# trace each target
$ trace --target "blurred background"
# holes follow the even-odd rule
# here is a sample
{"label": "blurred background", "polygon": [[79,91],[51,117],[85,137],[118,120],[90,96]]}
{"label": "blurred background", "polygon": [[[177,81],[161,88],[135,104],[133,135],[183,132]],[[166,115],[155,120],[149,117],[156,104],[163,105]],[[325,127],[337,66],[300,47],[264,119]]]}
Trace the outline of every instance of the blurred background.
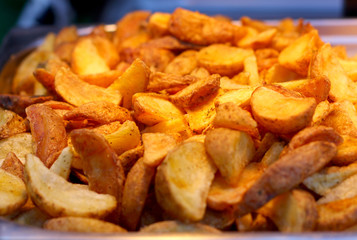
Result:
{"label": "blurred background", "polygon": [[351,17],[356,17],[356,12],[357,1],[353,0],[251,0],[141,0],[0,0],[0,42],[3,42],[5,36],[8,36],[7,41],[14,42],[20,37],[26,42],[32,40],[31,36],[36,37],[43,34],[40,29],[51,30],[55,31],[67,25],[76,24],[111,23],[115,22],[128,12],[135,10],[142,9],[154,11],[171,12],[178,6],[193,10],[196,10],[209,15],[222,14],[228,16],[233,19],[238,19],[244,15],[259,19],[280,19],[286,17],[312,19],[329,19]]}

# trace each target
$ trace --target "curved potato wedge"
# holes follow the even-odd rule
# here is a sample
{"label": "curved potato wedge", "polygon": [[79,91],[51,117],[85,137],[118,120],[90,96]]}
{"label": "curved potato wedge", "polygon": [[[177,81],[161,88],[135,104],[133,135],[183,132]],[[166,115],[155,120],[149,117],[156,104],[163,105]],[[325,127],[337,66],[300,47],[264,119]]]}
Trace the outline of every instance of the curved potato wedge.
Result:
{"label": "curved potato wedge", "polygon": [[211,182],[212,182],[216,168],[207,155],[205,149],[204,144],[196,141],[192,141],[188,142],[184,142],[168,154],[162,164],[157,168],[157,172],[155,180],[155,188],[156,198],[160,206],[168,213],[178,219],[186,221],[197,221],[203,218],[206,206],[206,200]]}
{"label": "curved potato wedge", "polygon": [[0,206],[0,216],[7,215],[12,213],[17,210],[26,203],[28,197],[26,187],[22,179],[8,172],[3,169],[0,169],[0,199],[1,197]]}
{"label": "curved potato wedge", "polygon": [[40,159],[33,155],[29,154],[26,159],[25,170],[25,175],[27,190],[33,202],[42,210],[53,217],[66,216],[76,216],[100,218],[105,216],[114,210],[116,206],[116,198],[107,194],[99,194],[68,182],[63,178],[50,170],[42,163]]}
{"label": "curved potato wedge", "polygon": [[4,160],[2,164],[0,162],[0,169],[2,169],[18,177],[24,181],[24,166],[23,164],[17,157],[13,152],[9,152]]}
{"label": "curved potato wedge", "polygon": [[301,183],[304,179],[320,169],[324,166],[336,155],[337,149],[336,145],[332,143],[320,141],[316,141],[295,149],[282,157],[266,169],[266,170],[258,180],[247,190],[242,199],[238,204],[236,213],[238,216],[242,216],[262,206],[274,197],[291,189]]}
{"label": "curved potato wedge", "polygon": [[5,110],[0,107],[0,139],[7,138],[16,134],[26,132],[26,127],[25,122],[23,118],[17,114],[11,111],[7,110]]}
{"label": "curved potato wedge", "polygon": [[111,233],[126,232],[128,231],[119,226],[112,223],[92,218],[78,217],[62,217],[58,218],[48,219],[44,224],[43,228],[49,230],[69,232],[90,232],[107,233]]}
{"label": "curved potato wedge", "polygon": [[258,87],[253,93],[251,97],[251,106],[253,115],[256,121],[268,130],[274,133],[286,134],[295,132],[302,129],[310,123],[316,106],[316,102],[314,98],[300,98],[285,96],[281,93],[266,87]]}
{"label": "curved potato wedge", "polygon": [[213,227],[200,223],[184,223],[177,221],[164,221],[160,222],[157,222],[140,229],[140,232],[151,233],[173,233],[186,232],[205,233],[218,233],[222,232]]}
{"label": "curved potato wedge", "polygon": [[30,153],[33,153],[33,146],[32,135],[29,133],[21,133],[5,139],[0,140],[0,166],[2,162],[2,159],[5,159],[9,152],[13,152],[19,159],[24,165],[25,161],[25,156]]}

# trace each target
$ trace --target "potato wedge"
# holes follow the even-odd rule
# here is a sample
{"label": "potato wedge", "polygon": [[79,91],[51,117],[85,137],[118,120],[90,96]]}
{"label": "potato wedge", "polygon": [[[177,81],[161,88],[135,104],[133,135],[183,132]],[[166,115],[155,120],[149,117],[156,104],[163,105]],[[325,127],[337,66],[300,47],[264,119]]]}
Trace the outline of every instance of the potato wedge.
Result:
{"label": "potato wedge", "polygon": [[146,127],[142,132],[143,133],[159,133],[157,132],[166,133],[179,133],[183,139],[185,139],[191,136],[192,136],[192,131],[188,125],[188,124],[184,118],[178,118],[174,119],[160,122],[155,125]]}
{"label": "potato wedge", "polygon": [[245,167],[252,159],[254,155],[255,151],[255,147],[253,142],[250,136],[243,132],[232,130],[225,128],[217,128],[208,132],[205,139],[205,147],[207,152],[212,159],[227,183],[233,186],[237,185],[241,174]]}
{"label": "potato wedge", "polygon": [[183,118],[183,114],[180,109],[179,109],[173,104],[164,97],[164,96],[147,93],[137,93],[133,95],[133,104],[134,116],[138,121],[150,126],[166,120],[170,120],[178,118]]}
{"label": "potato wedge", "polygon": [[11,220],[18,224],[37,227],[42,227],[46,220],[50,219],[51,217],[47,214],[42,211],[38,208],[36,207],[34,207],[30,209],[19,214],[14,218]]}
{"label": "potato wedge", "polygon": [[277,230],[275,225],[270,219],[266,217],[261,214],[252,214],[250,213],[236,219],[236,226],[238,231],[241,232],[253,232],[258,231],[256,232],[263,231],[275,231]]}
{"label": "potato wedge", "polygon": [[[150,75],[150,79],[147,88],[148,91],[157,92],[164,90],[175,93],[181,90],[192,83],[196,82],[198,80],[197,77],[189,75],[184,76],[180,76],[175,74],[164,73],[160,72],[155,72]],[[209,73],[207,77],[208,79],[209,75]]]}
{"label": "potato wedge", "polygon": [[0,168],[6,171],[7,172],[12,174],[18,177],[24,181],[24,166],[23,164],[17,157],[13,152],[9,152],[4,160],[2,164],[0,164]]}
{"label": "potato wedge", "polygon": [[241,202],[238,203],[236,213],[238,216],[242,216],[262,206],[277,195],[288,191],[303,181],[307,177],[318,171],[330,161],[336,153],[337,151],[336,145],[332,143],[320,141],[316,141],[295,149],[282,157],[269,167],[266,170],[263,174],[247,191],[244,195]]}
{"label": "potato wedge", "polygon": [[73,130],[71,134],[71,140],[74,148],[81,158],[83,163],[83,170],[88,179],[89,185],[89,189],[98,193],[109,194],[116,198],[116,209],[115,216],[120,216],[123,190],[125,178],[124,172],[120,162],[117,161],[117,155],[103,136],[91,130],[84,129]]}
{"label": "potato wedge", "polygon": [[44,224],[43,228],[48,230],[68,232],[84,232],[89,233],[87,232],[110,233],[123,233],[128,231],[115,224],[96,219],[92,218],[82,217],[58,217],[60,218],[55,218],[47,220]]}
{"label": "potato wedge", "polygon": [[34,153],[33,146],[32,135],[29,133],[21,133],[5,139],[0,140],[0,165],[2,164],[2,160],[5,159],[9,152],[13,152],[19,159],[22,163],[23,164],[25,163],[25,159],[26,155],[30,153]]}
{"label": "potato wedge", "polygon": [[145,163],[141,157],[134,165],[129,172],[126,179],[123,191],[122,209],[120,219],[121,224],[128,230],[133,231],[137,229],[143,209],[144,209],[145,203],[150,186],[155,173],[155,167],[150,166]]}
{"label": "potato wedge", "polygon": [[143,161],[147,166],[155,167],[159,166],[170,150],[174,149],[181,139],[180,134],[176,133],[177,134],[157,133],[143,133],[142,138],[144,149]]}
{"label": "potato wedge", "polygon": [[164,36],[169,34],[169,22],[172,14],[160,12],[155,12],[149,18],[147,27],[150,34],[151,35],[154,37],[159,37]]}
{"label": "potato wedge", "polygon": [[246,48],[250,48],[255,49],[268,47],[271,43],[274,37],[277,33],[277,29],[273,28],[269,28],[271,29],[267,29],[259,33],[250,35],[246,35],[241,39],[239,40],[237,44],[239,47]]}
{"label": "potato wedge", "polygon": [[235,217],[233,213],[232,209],[230,209],[223,211],[217,211],[207,208],[204,216],[200,223],[216,228],[222,230],[227,230],[231,227],[235,220]]}
{"label": "potato wedge", "polygon": [[[105,37],[98,35],[91,35],[91,40],[95,47],[99,56],[103,59],[107,66],[111,69],[115,67],[118,63],[120,59],[115,47],[113,43],[106,37]],[[78,46],[78,41],[77,44]]]}
{"label": "potato wedge", "polygon": [[315,109],[314,116],[313,114],[312,120],[310,124],[312,126],[317,126],[321,124],[323,122],[330,112],[330,103],[326,100],[317,104],[317,105]]}
{"label": "potato wedge", "polygon": [[35,145],[35,150],[36,154],[44,163],[49,168],[57,158],[61,152],[67,145],[67,135],[64,123],[62,119],[56,112],[49,107],[41,104],[35,104],[37,105],[32,105],[26,108],[27,117],[30,122],[31,131]]}
{"label": "potato wedge", "polygon": [[169,23],[169,29],[170,33],[179,39],[185,41],[196,44],[202,45],[206,45],[216,43],[229,42],[233,42],[241,37],[245,33],[242,27],[236,26],[231,23],[221,21],[200,13],[187,10],[181,8],[177,8],[172,14]]}
{"label": "potato wedge", "polygon": [[183,52],[173,59],[166,67],[164,71],[165,73],[169,73],[176,74],[182,76],[184,76],[190,74],[197,66],[197,51],[193,50],[188,50]]}
{"label": "potato wedge", "polygon": [[211,182],[212,182],[216,168],[207,155],[205,149],[204,144],[196,141],[192,141],[183,143],[169,153],[161,165],[157,168],[157,172],[155,180],[155,188],[156,198],[160,206],[169,214],[177,219],[181,219],[187,221],[197,221],[203,218],[206,206],[206,200]]}
{"label": "potato wedge", "polygon": [[310,62],[314,52],[319,48],[322,42],[318,34],[317,30],[313,30],[303,35],[283,50],[280,54],[278,60],[282,66],[294,71],[299,74],[303,76],[307,76]]}
{"label": "potato wedge", "polygon": [[279,139],[274,134],[267,132],[269,133],[266,133],[259,144],[255,153],[252,160],[253,162],[257,162],[261,161],[266,152],[271,148],[273,144],[279,141]]}
{"label": "potato wedge", "polygon": [[253,115],[256,121],[268,130],[274,133],[281,133],[283,134],[292,133],[302,129],[310,122],[316,106],[316,102],[314,98],[299,98],[287,96],[266,87],[258,87],[253,93],[251,97],[251,106]]}
{"label": "potato wedge", "polygon": [[285,145],[284,142],[282,142],[276,141],[278,142],[274,142],[271,146],[265,153],[262,159],[261,158],[261,163],[262,165],[267,167],[269,166],[278,160],[279,158],[280,157]]}
{"label": "potato wedge", "polygon": [[212,74],[216,73],[225,76],[232,76],[240,72],[243,68],[245,59],[253,53],[248,50],[240,48],[229,46],[222,44],[213,44],[209,46],[204,48],[199,51],[197,55],[198,65],[205,68]]}
{"label": "potato wedge", "polygon": [[92,85],[94,85],[105,88],[109,86],[124,73],[118,70],[111,70],[105,72],[92,74],[82,75],[80,77],[82,80]]}
{"label": "potato wedge", "polygon": [[87,120],[96,124],[108,124],[112,122],[118,121],[122,123],[128,120],[132,120],[129,110],[126,109],[110,102],[104,101],[97,101],[95,102],[91,102],[81,105],[77,108],[68,111],[63,117],[66,120]]}
{"label": "potato wedge", "polygon": [[218,92],[220,83],[220,76],[216,74],[210,75],[210,77],[196,81],[177,93],[169,97],[170,101],[176,105],[183,108],[192,108],[196,107],[205,103]]}
{"label": "potato wedge", "polygon": [[148,84],[149,79],[150,71],[148,67],[144,62],[139,59],[136,59],[124,73],[110,85],[108,89],[117,90],[120,92],[123,97],[123,107],[130,109],[132,104],[132,97],[135,93],[140,92],[144,92]]}
{"label": "potato wedge", "polygon": [[12,213],[17,210],[26,203],[28,197],[25,184],[24,184],[23,180],[16,176],[8,172],[3,169],[0,169],[0,196],[2,200],[0,202],[0,216],[7,215]]}
{"label": "potato wedge", "polygon": [[255,120],[254,120],[249,112],[243,109],[236,104],[232,102],[228,102],[219,105],[216,109],[216,115],[213,121],[213,125],[216,127],[223,127],[245,132],[255,138],[261,138],[258,130],[258,126]]}
{"label": "potato wedge", "polygon": [[72,162],[74,158],[74,155],[70,147],[67,147],[63,149],[61,153],[58,157],[54,162],[50,168],[50,170],[54,172],[65,179],[69,179],[68,178],[70,174]]}
{"label": "potato wedge", "polygon": [[23,118],[15,113],[11,111],[0,108],[0,139],[7,138],[16,134],[26,132],[26,126]]}
{"label": "potato wedge", "polygon": [[277,63],[268,69],[264,76],[264,80],[267,84],[276,83],[285,82],[293,80],[299,79],[300,75],[293,71],[284,67],[281,65]]}
{"label": "potato wedge", "polygon": [[318,217],[317,206],[315,200],[311,194],[303,190],[296,189],[280,195],[274,198],[265,205],[257,211],[265,216],[268,216],[276,225],[281,232],[305,232],[314,230]]}
{"label": "potato wedge", "polygon": [[117,105],[121,102],[122,97],[118,91],[114,90],[106,89],[93,85],[91,85],[83,81],[76,75],[69,70],[70,69],[61,68],[57,73],[55,77],[55,88],[57,93],[65,100],[69,103],[74,105],[79,106],[86,103],[96,101],[107,101]]}
{"label": "potato wedge", "polygon": [[25,176],[27,189],[30,196],[34,203],[42,210],[53,217],[66,216],[76,216],[100,218],[103,217],[113,211],[116,207],[116,198],[108,194],[99,194],[93,191],[87,190],[74,184],[68,182],[64,179],[48,169],[43,164],[40,159],[33,155],[28,154],[27,157],[25,167]]}
{"label": "potato wedge", "polygon": [[200,223],[185,223],[177,221],[161,221],[163,222],[158,222],[145,227],[141,229],[140,228],[140,232],[149,233],[218,233],[222,232],[213,227]]}
{"label": "potato wedge", "polygon": [[338,151],[336,156],[332,159],[332,163],[340,166],[347,165],[353,163],[357,160],[357,138],[348,136],[349,135],[342,135],[343,139],[344,139],[343,143],[339,145],[337,149]]}

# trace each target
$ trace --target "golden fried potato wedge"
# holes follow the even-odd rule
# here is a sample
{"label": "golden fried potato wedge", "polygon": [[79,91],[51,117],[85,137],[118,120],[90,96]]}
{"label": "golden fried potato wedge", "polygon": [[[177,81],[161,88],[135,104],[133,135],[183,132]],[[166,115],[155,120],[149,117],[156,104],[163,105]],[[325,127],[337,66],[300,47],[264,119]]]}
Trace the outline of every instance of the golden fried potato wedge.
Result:
{"label": "golden fried potato wedge", "polygon": [[238,106],[242,107],[246,107],[250,105],[251,96],[255,89],[255,87],[249,87],[247,88],[243,88],[229,91],[217,97],[215,101],[215,105],[218,106],[221,104],[228,102],[232,102],[237,104]]}
{"label": "golden fried potato wedge", "polygon": [[138,121],[150,126],[166,120],[170,120],[178,118],[183,118],[183,112],[179,109],[173,104],[164,96],[156,94],[144,93],[137,93],[133,95],[133,104],[132,104],[134,112],[134,116]]}
{"label": "golden fried potato wedge", "polygon": [[253,162],[257,162],[261,161],[266,152],[270,149],[273,144],[279,141],[279,139],[273,134],[267,131],[259,144],[255,153],[253,157]]}
{"label": "golden fried potato wedge", "polygon": [[169,151],[176,147],[180,140],[180,134],[176,133],[169,134],[165,133],[143,133],[142,138],[144,149],[143,161],[147,166],[155,167],[159,166]]}
{"label": "golden fried potato wedge", "polygon": [[197,66],[197,51],[193,50],[188,50],[183,52],[173,59],[166,67],[164,72],[166,73],[170,73],[175,74],[182,76],[190,74]]}
{"label": "golden fried potato wedge", "polygon": [[103,217],[113,211],[116,207],[116,198],[108,194],[99,194],[93,191],[88,190],[77,185],[67,182],[66,180],[50,170],[42,163],[40,159],[33,155],[28,154],[26,159],[25,172],[26,186],[33,202],[42,210],[53,217],[64,216],[76,216],[100,218]]}
{"label": "golden fried potato wedge", "polygon": [[342,67],[350,79],[355,82],[357,81],[357,70],[356,72],[357,65],[357,61],[353,60],[347,60],[339,58],[339,61]]}
{"label": "golden fried potato wedge", "polygon": [[280,195],[274,198],[266,204],[260,209],[258,211],[265,216],[268,216],[276,225],[281,232],[305,232],[314,230],[318,217],[317,206],[314,198],[311,194],[303,190],[296,189]]}
{"label": "golden fried potato wedge", "polygon": [[333,101],[350,100],[348,101],[357,102],[356,93],[356,84],[351,80],[343,69],[332,49],[330,44],[326,43],[318,50],[315,56],[311,61],[310,72],[309,74],[311,78],[319,78],[324,75],[328,78],[331,84],[331,88],[329,94],[329,98]]}
{"label": "golden fried potato wedge", "polygon": [[222,230],[227,230],[231,227],[235,220],[235,217],[233,213],[232,209],[230,209],[222,211],[218,211],[207,208],[204,216],[200,223]]}
{"label": "golden fried potato wedge", "polygon": [[119,70],[112,70],[104,72],[92,74],[82,75],[80,77],[82,80],[92,85],[95,85],[101,87],[106,88],[109,86],[117,79],[123,74],[123,72]]}
{"label": "golden fried potato wedge", "polygon": [[125,175],[127,175],[130,170],[139,158],[143,157],[144,152],[144,148],[142,145],[137,147],[126,151],[119,156],[118,159],[123,167]]}
{"label": "golden fried potato wedge", "polygon": [[243,63],[244,67],[244,71],[249,74],[248,83],[252,86],[258,86],[262,85],[263,82],[259,75],[258,71],[256,55],[252,54],[251,55],[245,58]]}
{"label": "golden fried potato wedge", "polygon": [[243,109],[236,104],[232,102],[228,102],[219,105],[216,109],[216,115],[213,121],[213,125],[216,127],[221,127],[228,128],[240,131],[243,131],[256,138],[261,138],[258,130],[258,126],[255,120],[254,120],[249,112]]}
{"label": "golden fried potato wedge", "polygon": [[236,226],[238,231],[241,232],[271,231],[277,231],[276,227],[272,221],[266,217],[261,214],[257,213],[252,214],[250,213],[236,219]]}
{"label": "golden fried potato wedge", "polygon": [[94,85],[91,85],[83,81],[76,75],[69,70],[70,69],[61,68],[57,73],[55,77],[55,87],[56,91],[64,100],[73,105],[78,106],[89,102],[98,101],[105,101],[110,102],[117,105],[121,102],[122,97],[120,93],[116,90],[105,89]]}
{"label": "golden fried potato wedge", "polygon": [[68,232],[88,232],[109,233],[122,233],[128,231],[119,226],[112,223],[92,218],[82,217],[58,217],[60,218],[55,218],[47,220],[44,224],[43,228],[48,230]]}
{"label": "golden fried potato wedge", "polygon": [[289,190],[296,186],[309,176],[318,171],[330,161],[336,153],[337,149],[335,144],[328,142],[316,141],[295,149],[277,160],[277,161],[267,168],[260,178],[247,190],[242,199],[238,204],[236,214],[242,216],[250,212],[259,208],[276,196]]}
{"label": "golden fried potato wedge", "polygon": [[341,167],[333,166],[325,168],[318,172],[305,179],[303,182],[306,187],[318,194],[322,196],[323,196],[329,193],[333,187],[355,174],[357,173],[357,164],[349,164],[351,165]]}
{"label": "golden fried potato wedge", "polygon": [[181,8],[177,8],[172,14],[169,23],[169,29],[170,33],[179,39],[185,41],[196,44],[202,45],[206,45],[216,43],[233,42],[243,36],[245,32],[243,28],[224,21],[221,21],[200,13],[187,10]]}
{"label": "golden fried potato wedge", "polygon": [[74,155],[71,148],[69,147],[67,147],[63,149],[61,153],[58,157],[54,162],[50,168],[50,170],[54,172],[65,179],[69,179],[68,178],[70,174],[72,162],[74,158]]}
{"label": "golden fried potato wedge", "polygon": [[258,163],[249,163],[243,170],[235,187],[227,183],[227,181],[223,178],[221,174],[216,174],[216,175],[210,187],[209,193],[207,199],[207,205],[212,209],[220,211],[230,208],[238,203],[241,199],[243,195],[247,190],[256,180],[263,173],[264,167]]}
{"label": "golden fried potato wedge", "polygon": [[0,166],[0,168],[18,177],[24,181],[24,166],[23,164],[17,157],[13,152],[9,152],[4,160]]}
{"label": "golden fried potato wedge", "polygon": [[90,37],[84,37],[77,41],[72,53],[71,63],[71,67],[76,74],[83,75],[93,74],[105,72],[110,70],[110,69],[105,60],[100,56],[99,52],[94,43],[93,39]]}
{"label": "golden fried potato wedge", "polygon": [[314,98],[297,98],[284,95],[267,87],[259,87],[251,94],[251,104],[253,116],[257,122],[270,131],[274,133],[281,133],[283,134],[295,132],[305,127],[310,122],[316,106],[316,102]]}
{"label": "golden fried potato wedge", "polygon": [[[196,82],[198,80],[197,77],[191,76],[192,75],[181,76],[174,74],[165,73],[159,72],[155,72],[150,75],[150,79],[147,88],[148,91],[157,92],[164,90],[171,93],[171,92],[175,93],[181,90],[192,83]],[[209,75],[209,73],[207,77],[208,79]]]}
{"label": "golden fried potato wedge", "polygon": [[23,118],[15,113],[11,111],[0,108],[0,139],[7,138],[16,134],[26,132],[26,126]]}
{"label": "golden fried potato wedge", "polygon": [[160,222],[157,222],[140,229],[140,232],[151,233],[188,233],[218,233],[222,232],[213,227],[200,223],[185,223],[177,221],[164,221]]}
{"label": "golden fried potato wedge", "polygon": [[0,169],[0,195],[1,199],[0,204],[0,216],[7,215],[12,213],[17,210],[26,203],[28,197],[25,184],[24,184],[23,180],[16,176],[8,172],[3,169]]}
{"label": "golden fried potato wedge", "polygon": [[110,102],[104,101],[97,101],[95,102],[91,102],[81,105],[77,108],[68,111],[63,117],[66,120],[87,120],[93,122],[97,124],[107,124],[118,121],[122,123],[128,120],[132,120],[129,110],[126,109]]}
{"label": "golden fried potato wedge", "polygon": [[111,69],[115,67],[118,63],[120,59],[117,51],[114,45],[108,38],[96,35],[91,35],[91,40],[93,43],[97,51],[99,56],[103,59],[107,66]]}
{"label": "golden fried potato wedge", "polygon": [[322,231],[338,231],[346,229],[356,224],[357,222],[357,197],[350,198],[322,204],[317,206],[319,216],[315,230]]}
{"label": "golden fried potato wedge", "polygon": [[31,131],[35,145],[35,149],[36,154],[44,163],[49,168],[57,158],[61,152],[67,145],[67,135],[64,123],[61,117],[53,110],[48,106],[40,104],[36,104],[30,106],[26,109],[27,117],[30,122]]}
{"label": "golden fried potato wedge", "polygon": [[225,128],[217,128],[208,132],[205,139],[205,144],[206,150],[209,155],[212,159],[219,170],[223,177],[229,184],[233,186],[237,185],[241,174],[245,167],[252,159],[254,155],[255,151],[255,147],[253,142],[250,136],[243,132],[238,131]]}
{"label": "golden fried potato wedge", "polygon": [[205,103],[213,96],[218,93],[220,82],[220,76],[216,74],[210,75],[210,77],[196,81],[177,93],[169,97],[170,101],[176,105],[182,108],[192,108],[196,107]]}
{"label": "golden fried potato wedge", "polygon": [[278,142],[274,142],[266,152],[261,160],[261,164],[267,167],[269,166],[278,160],[285,146],[284,142],[282,142],[276,141]]}
{"label": "golden fried potato wedge", "polygon": [[198,65],[205,68],[212,74],[216,73],[221,75],[228,76],[232,76],[240,72],[243,68],[244,60],[253,53],[248,50],[231,46],[229,46],[222,44],[213,44],[209,46],[204,48],[199,51],[197,55]]}
{"label": "golden fried potato wedge", "polygon": [[71,42],[75,42],[78,38],[78,34],[76,26],[69,26],[61,29],[56,36],[54,43],[54,48],[56,48],[60,45],[64,43]]}
{"label": "golden fried potato wedge", "polygon": [[273,39],[277,32],[277,29],[273,28],[269,28],[271,29],[268,29],[256,34],[246,35],[241,39],[238,41],[237,45],[240,47],[244,48],[248,48],[255,49],[268,47],[271,43]]}
{"label": "golden fried potato wedge", "polygon": [[278,60],[281,65],[286,68],[294,71],[299,74],[303,76],[307,76],[309,67],[310,61],[314,53],[320,46],[322,42],[318,34],[317,30],[313,30],[303,35],[283,50],[280,54]]}
{"label": "golden fried potato wedge", "polygon": [[148,67],[144,62],[139,59],[136,59],[124,73],[109,86],[109,89],[116,90],[120,92],[123,97],[123,107],[130,109],[132,104],[132,97],[135,93],[140,92],[144,92],[148,84],[149,79],[150,71]]}
{"label": "golden fried potato wedge", "polygon": [[277,63],[270,67],[264,75],[264,80],[267,84],[276,83],[285,82],[293,80],[300,79],[300,75],[293,71],[288,69]]}
{"label": "golden fried potato wedge", "polygon": [[188,124],[184,118],[178,118],[174,119],[160,122],[155,125],[146,127],[142,132],[143,133],[159,133],[157,132],[164,133],[179,133],[183,139],[185,139],[192,136],[193,133]]}
{"label": "golden fried potato wedge", "polygon": [[110,194],[116,198],[117,205],[116,214],[120,215],[123,190],[125,178],[124,172],[120,162],[117,161],[117,156],[114,150],[110,146],[106,139],[101,135],[91,130],[85,129],[79,129],[71,132],[71,140],[74,148],[81,158],[83,163],[83,170],[88,179],[89,185],[89,189],[99,193]]}
{"label": "golden fried potato wedge", "polygon": [[253,28],[259,32],[262,32],[272,28],[272,26],[270,26],[262,21],[257,20],[249,18],[250,17],[244,16],[240,18],[241,24],[244,26]]}
{"label": "golden fried potato wedge", "polygon": [[338,146],[337,150],[337,155],[332,159],[332,163],[341,166],[350,164],[356,161],[357,159],[357,138],[346,135],[342,135],[343,139],[343,143]]}
{"label": "golden fried potato wedge", "polygon": [[355,106],[350,102],[348,101],[341,101],[339,102],[333,103],[331,106],[331,110],[327,116],[321,124],[326,126],[331,127],[338,133],[342,135],[348,135],[352,137],[357,137],[357,114]]}
{"label": "golden fried potato wedge", "polygon": [[145,163],[141,157],[134,165],[129,172],[126,179],[123,191],[122,208],[120,219],[121,224],[127,229],[132,231],[137,229],[140,220],[141,214],[144,208],[146,198],[153,178],[155,173],[155,167],[150,166]]}
{"label": "golden fried potato wedge", "polygon": [[317,104],[316,108],[310,124],[312,126],[317,126],[321,124],[321,122],[325,120],[325,119],[328,115],[330,111],[330,104],[328,100],[326,100]]}
{"label": "golden fried potato wedge", "polygon": [[215,174],[216,168],[211,160],[206,153],[204,144],[196,141],[192,141],[183,143],[173,150],[169,152],[165,159],[157,169],[155,181],[155,188],[156,198],[160,206],[170,215],[177,219],[181,219],[187,221],[197,221],[203,218],[206,206],[206,200],[210,186]]}
{"label": "golden fried potato wedge", "polygon": [[169,34],[169,22],[172,14],[160,12],[155,12],[149,17],[147,28],[151,36],[152,35],[154,37],[159,37],[164,36]]}
{"label": "golden fried potato wedge", "polygon": [[128,120],[123,123],[118,130],[110,134],[106,135],[105,136],[105,140],[106,139],[113,150],[119,155],[123,153],[128,150],[132,149],[140,145],[141,143],[140,137],[140,132],[135,122],[131,121]]}
{"label": "golden fried potato wedge", "polygon": [[25,156],[30,153],[34,153],[33,146],[32,135],[29,133],[21,133],[5,139],[0,140],[0,166],[2,162],[10,152],[13,152],[16,156],[24,165],[25,161]]}

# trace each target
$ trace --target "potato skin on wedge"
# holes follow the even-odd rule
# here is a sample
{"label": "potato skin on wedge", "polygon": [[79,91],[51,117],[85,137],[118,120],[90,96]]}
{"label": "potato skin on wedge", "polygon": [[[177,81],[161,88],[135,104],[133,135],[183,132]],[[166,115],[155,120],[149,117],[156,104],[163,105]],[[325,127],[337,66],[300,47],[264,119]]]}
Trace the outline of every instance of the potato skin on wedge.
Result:
{"label": "potato skin on wedge", "polygon": [[329,162],[337,153],[337,148],[335,144],[322,141],[316,141],[295,149],[282,157],[270,166],[264,173],[247,191],[244,195],[241,202],[237,206],[236,215],[241,216],[259,208],[274,197],[291,189],[300,183],[307,177],[319,170]]}
{"label": "potato skin on wedge", "polygon": [[155,180],[155,191],[157,200],[160,206],[171,216],[183,221],[189,222],[201,220],[203,218],[206,206],[206,199],[208,195],[209,188],[213,180],[216,168],[206,153],[204,143],[193,141],[183,143],[169,153],[161,165],[157,168],[157,172]]}

